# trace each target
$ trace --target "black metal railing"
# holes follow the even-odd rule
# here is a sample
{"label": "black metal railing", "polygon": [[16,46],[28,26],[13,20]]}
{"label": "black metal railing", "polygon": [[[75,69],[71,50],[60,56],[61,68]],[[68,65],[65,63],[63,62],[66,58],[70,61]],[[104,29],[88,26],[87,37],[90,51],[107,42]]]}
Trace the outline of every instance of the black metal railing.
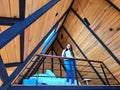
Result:
{"label": "black metal railing", "polygon": [[[106,84],[107,85],[119,85],[119,83],[111,74],[106,67],[101,61],[89,60],[78,58],[70,58],[58,56],[52,55],[39,54],[34,57],[34,58],[38,58],[38,57],[40,58],[36,61],[32,60],[26,65],[24,69],[18,77],[13,83],[14,84],[23,84],[23,80],[25,79],[29,80],[32,77],[36,78],[36,83],[33,84],[38,85],[47,85],[47,83],[41,83],[37,82],[42,78],[44,77],[48,78],[48,76],[39,76],[40,73],[41,74],[45,74],[46,69],[47,70],[51,70],[52,71],[53,69],[53,74],[54,72],[56,78],[58,78],[65,79],[66,77],[66,72],[65,67],[62,66],[65,66],[61,64],[58,59],[60,59],[63,64],[63,59],[69,59],[76,60],[76,66],[75,73],[75,77],[74,77],[77,82],[76,86],[77,85],[86,85],[85,80],[89,80],[88,83],[89,81],[93,82],[88,85],[104,85],[97,75],[96,74],[91,68],[89,64],[83,65],[80,64],[80,62],[90,62],[92,63],[94,67],[98,72],[99,73]],[[40,63],[42,64],[38,67],[36,73],[35,71],[36,67],[34,66],[38,64],[39,63]],[[51,62],[51,58],[53,58],[53,62],[52,63],[54,66],[54,68],[51,67]],[[34,83],[29,83],[27,84],[31,85]],[[63,67],[60,69],[59,65]],[[51,75],[49,78],[53,78]],[[38,75],[38,76],[34,76],[34,75]],[[58,84],[61,85],[61,83]],[[25,76],[26,73],[26,78]],[[50,59],[48,59],[49,57]]]}

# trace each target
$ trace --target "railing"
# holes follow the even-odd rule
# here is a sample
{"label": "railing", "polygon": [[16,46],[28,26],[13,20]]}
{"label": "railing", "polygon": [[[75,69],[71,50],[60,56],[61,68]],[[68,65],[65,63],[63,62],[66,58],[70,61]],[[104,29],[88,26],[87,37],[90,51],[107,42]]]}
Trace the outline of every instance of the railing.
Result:
{"label": "railing", "polygon": [[[48,78],[49,77],[47,76],[39,76],[39,74],[45,74],[45,71],[49,69],[49,70],[53,71],[54,75],[55,73],[56,78],[66,79],[66,75],[65,68],[63,63],[63,59],[69,59],[76,60],[75,78],[76,81],[77,79],[77,84],[75,84],[79,86],[86,85],[104,85],[104,84],[96,74],[87,63],[90,62],[94,65],[94,67],[98,72],[99,73],[106,84],[107,85],[119,85],[119,83],[115,78],[108,70],[105,66],[101,61],[90,60],[78,58],[70,58],[58,56],[53,55],[37,54],[25,67],[23,71],[21,73],[15,81],[14,79],[13,85],[19,85],[23,84],[23,80],[25,79],[29,80],[32,77],[36,78],[36,81],[32,81],[36,83],[27,83],[30,85],[50,85],[46,83],[39,83],[40,78],[44,78],[44,77]],[[82,62],[84,62],[87,64],[82,65]],[[51,62],[51,58],[53,58],[53,62]],[[56,85],[61,85],[61,83],[60,83]],[[54,76],[50,76],[49,78],[52,77]],[[60,58],[61,62],[59,60]],[[40,64],[39,65],[39,66],[36,65]],[[51,65],[52,64],[54,65]]]}

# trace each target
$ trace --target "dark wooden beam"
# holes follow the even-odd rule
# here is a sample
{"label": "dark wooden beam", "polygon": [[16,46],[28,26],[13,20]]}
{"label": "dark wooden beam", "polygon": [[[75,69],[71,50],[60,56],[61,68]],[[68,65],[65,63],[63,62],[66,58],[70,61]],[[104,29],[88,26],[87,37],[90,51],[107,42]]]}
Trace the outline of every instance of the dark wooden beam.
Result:
{"label": "dark wooden beam", "polygon": [[18,62],[13,62],[15,63],[9,63],[5,64],[5,66],[6,68],[11,67],[15,67],[20,65],[22,63]]}
{"label": "dark wooden beam", "polygon": [[119,12],[120,12],[120,8],[118,7],[114,4],[113,4],[111,0],[106,0],[109,4]]}
{"label": "dark wooden beam", "polygon": [[19,18],[15,18],[5,17],[0,17],[0,25],[5,25],[9,26],[7,25],[11,26],[15,24],[16,23],[20,22],[21,20]]}
{"label": "dark wooden beam", "polygon": [[50,85],[52,86],[47,85],[49,86],[45,85],[47,86],[12,86],[10,90],[119,90],[120,88],[120,86],[69,86],[71,85],[67,86],[69,85],[63,86],[64,85],[60,86],[61,85],[57,86],[57,85],[54,86]]}
{"label": "dark wooden beam", "polygon": [[[26,3],[25,5],[26,0],[19,0],[19,16],[20,20],[24,20],[25,18],[25,7]],[[24,32],[23,30],[20,34],[20,62],[22,63],[24,59]]]}
{"label": "dark wooden beam", "polygon": [[26,0],[19,0],[19,16],[20,20],[24,20],[25,18],[25,9],[26,5],[25,7],[26,3]]}

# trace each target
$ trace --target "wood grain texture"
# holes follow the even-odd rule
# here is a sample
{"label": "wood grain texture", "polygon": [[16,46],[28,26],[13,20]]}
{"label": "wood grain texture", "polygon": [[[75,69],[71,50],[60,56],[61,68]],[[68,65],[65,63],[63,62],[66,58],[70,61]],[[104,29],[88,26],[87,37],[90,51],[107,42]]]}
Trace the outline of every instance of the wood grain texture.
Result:
{"label": "wood grain texture", "polygon": [[19,0],[9,0],[10,9],[9,7],[10,11],[11,18],[12,17],[20,18],[19,17]]}
{"label": "wood grain texture", "polygon": [[5,17],[10,17],[10,10],[9,6],[10,8],[9,0],[1,0],[0,3],[0,16]]}
{"label": "wood grain texture", "polygon": [[19,17],[19,0],[1,0],[0,3],[0,16],[3,17]]}
{"label": "wood grain texture", "polygon": [[[26,58],[30,53],[43,38],[55,24],[58,20],[65,12],[70,5],[71,1],[65,0],[67,1],[60,0],[62,1],[60,1],[47,12],[36,21],[29,27],[26,29],[29,29],[25,31],[25,53],[24,57],[25,56],[24,58]],[[36,9],[30,6],[28,6],[32,4],[29,4],[27,7],[30,7],[34,12]],[[31,13],[29,9],[29,12],[26,12],[26,15],[28,15],[28,13]],[[64,2],[64,6],[61,7],[61,4],[62,6]],[[56,13],[58,13],[57,17],[56,14]],[[46,0],[46,4],[48,1]],[[36,7],[37,9],[39,8],[37,7]]]}
{"label": "wood grain texture", "polygon": [[[112,7],[104,0],[98,1],[100,0],[75,0],[75,1],[72,7],[82,19],[85,18],[87,18],[90,24],[90,27],[94,32],[102,41],[112,52],[118,59],[120,59],[120,55],[119,50],[120,50],[119,46],[120,35],[119,37],[120,29],[119,31],[120,23],[120,13],[117,11]],[[112,57],[100,43],[90,32],[79,19],[75,14],[74,12],[70,11],[65,21],[64,26],[69,33],[72,37],[75,42],[76,42],[83,52],[88,58],[89,59],[91,59],[104,62],[104,63],[112,73],[117,79],[120,83],[120,70],[119,72],[120,67],[115,61]],[[60,34],[59,32],[58,38],[63,46],[64,47],[65,47],[67,43],[71,43],[77,54],[82,58],[84,58],[80,53],[78,49],[74,46],[74,44],[64,30],[65,29],[61,29]],[[80,65],[84,64],[85,63],[76,62]],[[88,68],[81,67],[83,71],[85,68],[85,70]],[[61,39],[61,34],[63,34],[63,39]],[[113,79],[113,84],[117,84],[116,83]],[[87,74],[88,73],[84,74],[90,76],[89,73]],[[110,28],[112,28],[112,31],[110,31]],[[56,50],[57,48],[59,46],[56,46]],[[97,64],[93,64],[93,66],[95,65]],[[95,80],[92,82],[96,82]],[[95,77],[95,75],[92,76]],[[101,82],[97,83],[100,84],[100,83]],[[59,51],[58,53],[60,53]],[[98,64],[97,66],[99,66]],[[118,2],[119,4],[119,1]],[[89,71],[89,68],[88,69]],[[99,72],[99,69],[98,70]]]}
{"label": "wood grain texture", "polygon": [[[98,37],[111,51],[119,60],[120,62],[120,13],[115,9],[105,0],[74,0],[74,3],[72,7],[82,19],[87,18],[90,24],[90,27],[92,30]],[[120,83],[120,67],[112,57],[100,43],[90,32],[85,26],[79,19],[71,9],[63,25],[76,43],[82,51],[86,56],[89,59],[97,61],[102,61],[116,78]],[[73,0],[61,0],[42,16],[25,30],[24,47],[24,61],[28,55],[33,51],[36,46],[43,38],[55,24],[61,17],[69,7],[72,1]],[[20,37],[19,35],[15,38],[4,47],[0,50],[0,54],[5,63],[19,62],[20,60]],[[0,0],[0,17],[15,17],[19,18],[19,0]],[[51,0],[26,0],[25,14],[25,18],[26,18],[40,8],[50,1]],[[62,27],[57,37],[59,41],[62,45],[64,49],[68,43],[71,43],[77,56],[81,58],[86,59],[85,58],[67,34],[64,29]],[[81,65],[76,67],[80,70],[82,75],[85,77],[89,77],[91,78],[93,77],[98,78],[97,74],[92,73],[88,73],[90,72],[94,72],[93,70],[87,62],[78,62],[77,60],[76,64]],[[55,40],[54,49],[58,55],[61,55],[62,49],[57,40],[56,42]],[[100,79],[92,79],[93,86],[94,85],[103,85],[103,83],[101,83]],[[112,85],[117,85],[117,83],[110,74],[107,74],[108,78],[113,78],[109,80]],[[0,26],[0,33],[1,33],[11,26]],[[120,0],[111,0],[116,6],[120,7]],[[100,65],[95,63],[92,63],[96,70],[102,72],[101,68],[97,68],[95,67],[100,67]],[[42,51],[43,45],[42,43],[42,45],[36,53],[38,54]],[[14,69],[12,71],[8,69],[8,73],[11,74]],[[60,27],[64,19],[60,22],[59,27]],[[52,67],[47,65],[46,64],[46,68]],[[33,64],[31,63],[27,66],[29,67]],[[59,66],[54,65],[57,69]],[[59,75],[59,73],[55,72],[56,75]],[[25,74],[26,70],[21,74]],[[100,73],[101,76],[104,77],[103,74]],[[18,78],[17,82],[22,78]],[[110,72],[106,70],[106,72],[108,72],[109,73]],[[89,72],[85,72],[85,71],[89,71]],[[63,72],[64,74],[65,76],[65,72]],[[82,83],[83,83],[81,79],[80,79]],[[89,67],[84,67],[87,66]]]}

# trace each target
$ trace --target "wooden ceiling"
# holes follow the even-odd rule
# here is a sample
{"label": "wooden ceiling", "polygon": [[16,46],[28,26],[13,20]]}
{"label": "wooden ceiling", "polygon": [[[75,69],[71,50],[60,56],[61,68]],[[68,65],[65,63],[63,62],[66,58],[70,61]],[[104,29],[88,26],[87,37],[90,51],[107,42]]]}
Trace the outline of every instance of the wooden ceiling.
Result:
{"label": "wooden ceiling", "polygon": [[[76,43],[88,59],[99,61],[102,61],[116,78],[120,83],[120,65],[117,63],[120,62],[120,12],[108,3],[107,0],[74,0],[74,2],[72,6],[72,8],[69,12],[61,29],[57,38],[64,48],[65,47],[67,43],[71,43],[77,55],[81,57],[81,58],[85,58],[83,55],[76,46],[74,42],[71,40],[70,35],[72,38]],[[19,63],[23,62],[34,49],[37,45],[44,37],[55,24],[63,15],[67,10],[70,6],[72,2],[72,0],[61,0],[49,10],[37,20],[26,29],[25,29],[23,37],[23,39],[21,34],[18,35],[11,41],[1,49],[0,50],[0,54],[2,57],[3,61],[5,64],[14,63]],[[22,20],[28,17],[32,14],[37,10],[52,0],[25,0],[25,4],[22,1],[20,5],[20,0],[0,0],[0,17],[5,18],[13,18]],[[57,40],[54,45],[54,48],[58,55],[61,55],[62,49],[59,44]],[[11,25],[2,25],[1,23],[0,28],[0,33],[4,32],[6,30],[11,27],[13,26]],[[120,6],[120,0],[108,0],[113,2],[119,9]],[[86,17],[90,24],[90,26],[85,26],[82,20]],[[81,62],[77,62],[78,64],[82,65],[86,65],[89,63]],[[43,45],[41,47],[36,53],[40,53]],[[62,25],[64,18],[63,18],[60,23],[59,27]],[[8,73],[12,73],[11,68],[8,72]],[[78,69],[80,70],[85,69],[82,67]],[[86,75],[92,76],[88,72]],[[66,29],[69,34],[69,36],[65,31]],[[63,38],[60,37],[63,35]],[[26,10],[21,10],[24,9]],[[117,62],[115,61],[118,60]]]}
{"label": "wooden ceiling", "polygon": [[[72,44],[74,49],[78,56],[79,56],[82,58],[87,58],[91,60],[102,61],[117,79],[120,83],[120,52],[119,54],[120,48],[120,12],[112,6],[107,1],[103,0],[75,0],[71,10],[70,11],[58,36],[58,38],[59,42],[64,46],[62,47],[66,47],[67,43],[71,43]],[[58,55],[61,55],[62,49],[60,51],[60,46],[58,42],[57,40],[54,48],[58,53]],[[87,26],[84,24],[84,17],[85,19],[86,17],[90,24],[91,25]],[[120,6],[120,1],[118,0],[111,0],[114,1],[117,5],[119,4]],[[79,46],[80,50],[81,48],[82,54],[80,51],[76,46]],[[84,63],[76,62],[80,65],[81,65]],[[84,69],[86,69],[82,67],[78,69],[82,70]],[[86,76],[90,76],[89,73],[86,73],[89,75],[84,75]],[[72,39],[70,37],[71,35]],[[85,64],[88,65],[88,63]],[[83,54],[84,52],[84,56]]]}

